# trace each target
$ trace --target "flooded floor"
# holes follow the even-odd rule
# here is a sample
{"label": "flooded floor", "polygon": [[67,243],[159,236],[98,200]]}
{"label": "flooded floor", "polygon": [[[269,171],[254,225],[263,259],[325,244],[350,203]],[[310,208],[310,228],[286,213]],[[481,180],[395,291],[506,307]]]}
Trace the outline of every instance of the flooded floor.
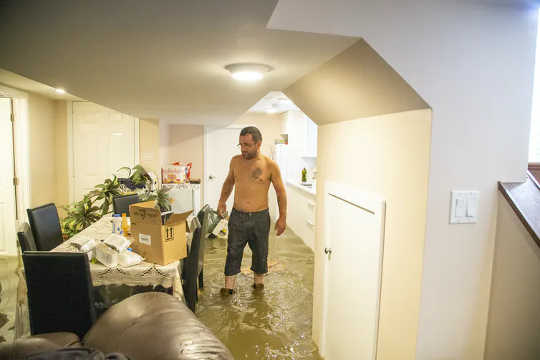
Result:
{"label": "flooded floor", "polygon": [[265,278],[265,288],[262,293],[255,293],[251,286],[253,282],[253,275],[249,268],[251,264],[251,253],[247,245],[242,264],[242,271],[237,277],[235,294],[225,297],[220,296],[220,290],[224,282],[224,266],[226,254],[226,240],[220,238],[208,239],[205,254],[204,281],[204,289],[200,294],[196,313],[200,320],[207,325],[230,350],[236,359],[321,359],[311,337],[312,314],[313,264],[313,252],[289,229],[279,238],[275,237],[273,227],[270,236],[269,261],[269,272]]}
{"label": "flooded floor", "polygon": [[16,299],[18,279],[16,272],[20,265],[18,257],[12,256],[1,256],[0,259],[0,343],[13,341],[15,332],[14,326],[16,303]]}

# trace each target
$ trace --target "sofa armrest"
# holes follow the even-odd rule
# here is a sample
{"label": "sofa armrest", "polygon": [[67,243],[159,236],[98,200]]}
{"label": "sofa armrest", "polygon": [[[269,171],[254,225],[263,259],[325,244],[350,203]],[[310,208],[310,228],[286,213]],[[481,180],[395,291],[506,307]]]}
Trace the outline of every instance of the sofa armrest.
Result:
{"label": "sofa armrest", "polygon": [[29,355],[42,352],[56,350],[62,348],[80,344],[78,336],[75,334],[67,332],[56,332],[52,333],[47,333],[25,337],[16,340],[12,343],[8,343],[0,344],[0,360],[11,360],[24,359]]}
{"label": "sofa armrest", "polygon": [[83,340],[84,346],[97,349],[105,353],[118,352],[122,353],[133,359],[159,359],[163,360],[190,359],[234,359],[229,351],[205,325],[201,323],[185,305],[174,297],[164,293],[152,292],[147,292],[132,296],[113,306],[100,317],[85,336]]}

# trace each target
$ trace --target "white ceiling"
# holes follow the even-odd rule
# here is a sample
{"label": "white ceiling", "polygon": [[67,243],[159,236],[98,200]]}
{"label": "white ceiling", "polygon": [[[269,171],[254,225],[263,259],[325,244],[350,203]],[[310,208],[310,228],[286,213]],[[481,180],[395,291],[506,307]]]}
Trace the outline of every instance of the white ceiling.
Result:
{"label": "white ceiling", "polygon": [[0,83],[9,87],[18,89],[30,92],[39,94],[46,97],[57,100],[82,100],[77,97],[67,93],[63,94],[57,93],[55,88],[24,77],[0,68]]}
{"label": "white ceiling", "polygon": [[271,91],[266,95],[262,98],[254,105],[247,111],[252,112],[270,114],[277,114],[293,110],[300,110],[285,94],[280,91]]}
{"label": "white ceiling", "polygon": [[[269,92],[285,89],[297,79],[352,45],[358,39],[339,36],[266,29],[266,25],[278,0],[229,0],[195,1],[165,0],[156,1],[138,0],[61,0],[49,1],[9,0],[0,2],[0,32],[4,40],[0,54],[0,67],[52,87],[63,87],[71,94],[138,117],[159,119],[179,123],[222,125],[233,121]],[[249,84],[234,82],[223,66],[237,62],[254,62],[267,64],[275,68],[259,83]]]}

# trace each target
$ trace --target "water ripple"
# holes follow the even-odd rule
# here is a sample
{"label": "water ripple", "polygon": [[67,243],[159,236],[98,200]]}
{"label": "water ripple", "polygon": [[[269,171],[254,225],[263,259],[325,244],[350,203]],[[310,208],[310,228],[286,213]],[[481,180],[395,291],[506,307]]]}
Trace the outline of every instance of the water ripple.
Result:
{"label": "water ripple", "polygon": [[279,239],[271,234],[270,239],[269,258],[270,270],[265,279],[265,288],[263,293],[255,293],[252,288],[252,274],[249,270],[251,263],[251,252],[247,246],[242,264],[242,272],[237,276],[236,293],[223,299],[219,292],[224,280],[223,272],[226,253],[226,241],[222,239],[209,239],[206,247],[204,276],[205,288],[200,295],[197,310],[197,315],[231,351],[236,359],[273,359],[296,360],[321,359],[311,338],[312,315],[313,253],[293,232],[288,229]]}

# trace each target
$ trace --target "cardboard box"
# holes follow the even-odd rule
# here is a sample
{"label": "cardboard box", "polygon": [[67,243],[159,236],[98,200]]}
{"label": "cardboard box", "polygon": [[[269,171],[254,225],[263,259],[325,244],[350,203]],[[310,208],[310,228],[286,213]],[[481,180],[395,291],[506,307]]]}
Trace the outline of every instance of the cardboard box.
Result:
{"label": "cardboard box", "polygon": [[129,209],[131,220],[131,232],[133,239],[132,248],[139,254],[145,258],[145,261],[163,265],[179,260],[187,256],[186,233],[186,219],[192,211],[188,211],[180,214],[171,214],[163,225],[162,218],[160,210],[155,208],[155,201],[149,201],[130,205]]}

